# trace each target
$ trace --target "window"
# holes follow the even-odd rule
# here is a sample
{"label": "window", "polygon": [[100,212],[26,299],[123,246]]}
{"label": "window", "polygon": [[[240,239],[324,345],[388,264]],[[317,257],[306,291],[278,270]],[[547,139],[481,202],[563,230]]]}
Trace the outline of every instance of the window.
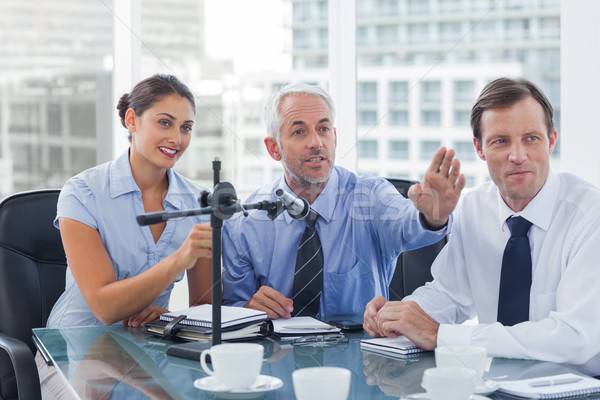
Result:
{"label": "window", "polygon": [[470,111],[462,110],[454,110],[453,115],[453,125],[456,126],[463,126],[467,127],[470,126]]}
{"label": "window", "polygon": [[462,102],[472,104],[475,99],[475,81],[456,81],[453,83],[454,91],[454,102]]}
{"label": "window", "polygon": [[391,140],[388,145],[388,158],[395,160],[409,160],[409,142],[405,140],[400,141],[398,140]]}
{"label": "window", "polygon": [[251,167],[246,170],[245,178],[245,182],[251,185],[260,185],[264,183],[264,176],[263,169],[259,167]]}
{"label": "window", "polygon": [[317,14],[316,19],[323,21],[327,21],[329,16],[328,3],[327,1],[318,1],[317,6]]}
{"label": "window", "polygon": [[408,104],[409,100],[408,82],[404,81],[391,81],[388,86],[389,90],[389,101],[391,107],[398,104]]}
{"label": "window", "polygon": [[541,38],[545,39],[560,39],[560,18],[556,17],[550,18],[541,18],[540,23]]}
{"label": "window", "polygon": [[439,25],[440,29],[440,42],[447,43],[452,43],[456,42],[460,40],[462,36],[461,27],[461,22],[448,22],[446,23],[442,23]]}
{"label": "window", "polygon": [[421,23],[417,24],[408,24],[408,44],[418,44],[427,43],[429,40],[429,26],[426,24]]}
{"label": "window", "polygon": [[86,148],[79,148],[77,149],[71,149],[69,152],[69,158],[72,164],[72,167],[76,170],[82,171],[93,166],[97,164],[96,155],[96,150],[92,148],[84,149]]}
{"label": "window", "polygon": [[34,103],[27,103],[15,102],[9,105],[9,111],[11,115],[9,129],[12,134],[32,133],[38,133],[40,128],[39,105]]}
{"label": "window", "polygon": [[398,15],[398,1],[396,0],[378,0],[379,4],[379,15],[385,17],[393,16]]}
{"label": "window", "polygon": [[435,153],[441,146],[441,141],[421,141],[420,146],[420,159],[426,161],[428,161],[432,159]]}
{"label": "window", "polygon": [[368,111],[362,110],[358,112],[358,125],[363,126],[374,126],[377,122],[377,111]]}
{"label": "window", "polygon": [[95,129],[92,128],[96,126],[96,111],[95,104],[90,102],[70,103],[68,107],[69,126],[73,136],[80,137],[87,137],[94,138],[96,135]]}
{"label": "window", "polygon": [[363,104],[367,103],[370,104],[377,103],[377,82],[359,82],[358,85],[357,101]]}
{"label": "window", "polygon": [[471,21],[470,26],[472,27],[472,31],[469,35],[470,40],[474,42],[492,42],[496,40],[495,25],[495,21],[483,20],[477,20],[475,21]]}
{"label": "window", "polygon": [[378,159],[378,142],[375,140],[360,140],[357,145],[358,145],[357,149],[359,158],[372,159]]}
{"label": "window", "polygon": [[48,134],[52,136],[60,136],[62,129],[62,122],[61,109],[60,104],[56,103],[49,103],[47,106],[48,131]]}
{"label": "window", "polygon": [[523,40],[529,38],[529,19],[510,19],[505,21],[506,31],[506,39],[511,40]]}
{"label": "window", "polygon": [[475,155],[476,155],[473,143],[470,141],[456,141],[453,143],[453,147],[456,153],[456,157],[461,161],[471,161],[475,160]]}
{"label": "window", "polygon": [[370,44],[369,35],[369,28],[364,26],[358,26],[356,30],[356,38],[357,46],[366,46]]}
{"label": "window", "polygon": [[253,139],[247,139],[244,145],[246,155],[254,156],[258,157],[262,156],[264,151],[266,151],[263,140],[259,139],[251,138]]}
{"label": "window", "polygon": [[441,101],[441,81],[423,81],[420,86],[421,90],[421,103],[432,103],[439,104]]}
{"label": "window", "polygon": [[429,12],[429,0],[407,0],[407,5],[408,13],[411,14],[424,14],[428,12]]}
{"label": "window", "polygon": [[544,73],[549,74],[560,74],[560,50],[556,50],[552,49],[553,50],[543,50],[541,53],[542,63],[542,69]]}
{"label": "window", "polygon": [[457,12],[462,10],[462,7],[461,0],[439,0],[439,8],[441,12]]}
{"label": "window", "polygon": [[305,22],[303,21],[308,21],[310,18],[310,3],[306,2],[297,2],[293,3],[293,17],[294,21]]}
{"label": "window", "polygon": [[389,121],[389,125],[392,126],[408,126],[409,124],[409,114],[407,110],[391,110],[388,115]]}
{"label": "window", "polygon": [[377,27],[377,36],[379,45],[392,45],[397,43],[397,25],[385,25]]}
{"label": "window", "polygon": [[318,31],[318,48],[323,49],[327,49],[328,45],[328,29],[326,28],[320,28]]}
{"label": "window", "polygon": [[295,49],[307,49],[311,47],[310,44],[309,31],[304,29],[297,29],[293,31],[293,45]]}
{"label": "window", "polygon": [[437,110],[425,110],[421,111],[421,124],[424,126],[440,126],[441,124],[441,111]]}

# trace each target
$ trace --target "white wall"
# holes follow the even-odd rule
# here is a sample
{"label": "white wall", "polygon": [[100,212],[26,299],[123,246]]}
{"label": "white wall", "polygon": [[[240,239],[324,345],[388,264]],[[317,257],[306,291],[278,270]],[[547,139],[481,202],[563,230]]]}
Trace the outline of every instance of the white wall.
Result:
{"label": "white wall", "polygon": [[574,173],[600,186],[600,44],[600,0],[566,0],[562,3],[561,14],[561,92],[562,126],[560,132],[562,147],[560,170]]}

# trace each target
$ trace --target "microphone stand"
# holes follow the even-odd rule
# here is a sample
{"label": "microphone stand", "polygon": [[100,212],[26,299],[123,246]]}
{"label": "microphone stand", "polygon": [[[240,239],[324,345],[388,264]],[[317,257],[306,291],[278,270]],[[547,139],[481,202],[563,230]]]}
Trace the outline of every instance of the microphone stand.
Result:
{"label": "microphone stand", "polygon": [[[222,292],[222,286],[221,282],[222,276],[221,264],[222,246],[222,233],[223,219],[219,218],[214,211],[211,215],[212,241],[213,256],[212,257],[212,344],[213,346],[221,343],[221,314]],[[214,187],[213,194],[217,194],[218,186],[220,183],[220,174],[221,164],[220,159],[216,158],[212,163],[213,171],[213,179]]]}
{"label": "microphone stand", "polygon": [[198,200],[202,208],[167,212],[164,211],[148,213],[136,216],[139,225],[149,225],[159,223],[172,218],[179,218],[187,216],[211,214],[212,240],[212,345],[221,344],[221,332],[222,274],[221,270],[222,266],[221,260],[222,252],[222,233],[223,221],[232,217],[234,213],[242,211],[247,216],[247,210],[259,209],[266,210],[269,218],[273,220],[285,209],[281,200],[273,201],[264,201],[239,205],[234,186],[227,182],[220,182],[221,161],[216,157],[212,163],[214,187],[212,193],[203,190]]}

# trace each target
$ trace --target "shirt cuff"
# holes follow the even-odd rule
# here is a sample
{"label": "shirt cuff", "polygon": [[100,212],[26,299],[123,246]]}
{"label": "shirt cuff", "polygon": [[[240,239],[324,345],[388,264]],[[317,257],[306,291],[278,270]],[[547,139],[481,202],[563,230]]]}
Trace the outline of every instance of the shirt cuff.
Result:
{"label": "shirt cuff", "polygon": [[444,236],[452,232],[450,228],[452,224],[453,218],[453,214],[449,215],[447,223],[444,226],[440,228],[435,230],[431,228],[423,214],[420,212],[418,213],[419,217],[419,221],[424,230],[426,230],[434,233],[440,236]]}
{"label": "shirt cuff", "polygon": [[437,341],[437,346],[471,345],[471,342],[473,326],[469,325],[444,324],[440,324],[438,332]]}

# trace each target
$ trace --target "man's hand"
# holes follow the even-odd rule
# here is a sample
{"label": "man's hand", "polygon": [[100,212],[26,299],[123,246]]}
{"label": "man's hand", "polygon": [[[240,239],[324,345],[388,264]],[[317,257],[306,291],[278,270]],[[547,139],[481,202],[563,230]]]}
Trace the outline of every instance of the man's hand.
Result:
{"label": "man's hand", "polygon": [[291,317],[291,313],[293,310],[293,301],[287,298],[274,289],[268,286],[262,286],[248,302],[243,306],[245,307],[259,310],[267,312],[268,318],[275,319],[282,317],[287,319]]}
{"label": "man's hand", "polygon": [[380,337],[385,335],[379,331],[377,319],[378,312],[387,302],[385,298],[381,296],[375,296],[366,306],[363,321],[363,328],[370,336],[375,337]]}
{"label": "man's hand", "polygon": [[170,311],[159,306],[153,305],[149,305],[143,310],[127,319],[122,320],[123,325],[126,325],[132,327],[137,327],[143,325],[147,322],[151,322],[157,320],[161,314],[169,312]]}
{"label": "man's hand", "polygon": [[418,346],[426,350],[433,350],[437,344],[437,336],[440,325],[427,314],[423,310],[416,302],[410,301],[390,301],[381,307],[377,313],[377,332],[383,336],[392,337],[396,337],[402,334]]}
{"label": "man's hand", "polygon": [[408,196],[411,200],[416,208],[422,213],[430,229],[437,230],[445,226],[460,197],[460,194],[465,185],[465,179],[464,175],[460,174],[460,161],[454,158],[455,153],[453,149],[448,150],[444,147],[440,147],[435,154],[429,167],[425,174],[422,182],[411,186],[408,192]]}

